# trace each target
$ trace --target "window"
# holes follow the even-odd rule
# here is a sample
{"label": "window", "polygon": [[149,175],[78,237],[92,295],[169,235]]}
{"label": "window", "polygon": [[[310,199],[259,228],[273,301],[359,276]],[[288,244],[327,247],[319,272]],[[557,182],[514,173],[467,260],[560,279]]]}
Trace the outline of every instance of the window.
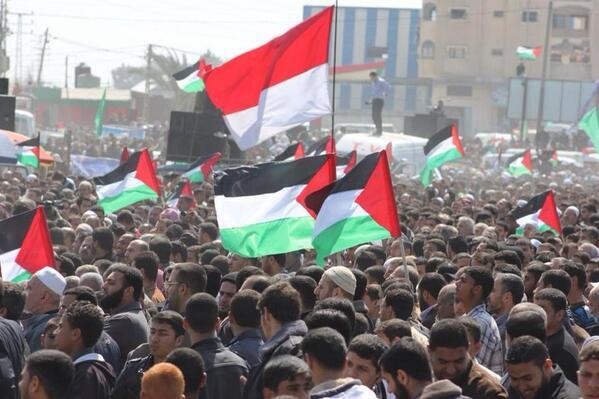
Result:
{"label": "window", "polygon": [[421,58],[426,59],[431,59],[435,58],[435,44],[431,41],[426,41],[422,44],[421,51]]}
{"label": "window", "polygon": [[504,17],[504,11],[500,10],[497,10],[493,12],[493,16],[496,18],[500,18]]}
{"label": "window", "polygon": [[575,15],[570,17],[571,21],[570,27],[574,30],[587,30],[588,24],[588,17],[586,16],[577,16]]}
{"label": "window", "polygon": [[448,46],[448,58],[453,59],[462,59],[466,58],[467,51],[467,47],[463,46]]}
{"label": "window", "polygon": [[437,9],[435,4],[431,3],[428,3],[424,5],[423,10],[423,20],[428,21],[435,21],[437,16]]}
{"label": "window", "polygon": [[493,57],[494,56],[503,56],[503,49],[492,49],[491,53]]}
{"label": "window", "polygon": [[588,16],[580,15],[553,15],[553,28],[559,30],[565,30],[584,31],[588,29]]}
{"label": "window", "polygon": [[455,8],[450,10],[450,18],[454,20],[465,20],[467,16],[467,12],[466,9],[459,8]]}
{"label": "window", "polygon": [[452,86],[447,86],[446,90],[447,94],[447,96],[462,97],[471,97],[472,95],[472,87],[470,86],[456,85]]}
{"label": "window", "polygon": [[538,11],[523,11],[522,14],[522,22],[527,23],[534,23],[538,22]]}

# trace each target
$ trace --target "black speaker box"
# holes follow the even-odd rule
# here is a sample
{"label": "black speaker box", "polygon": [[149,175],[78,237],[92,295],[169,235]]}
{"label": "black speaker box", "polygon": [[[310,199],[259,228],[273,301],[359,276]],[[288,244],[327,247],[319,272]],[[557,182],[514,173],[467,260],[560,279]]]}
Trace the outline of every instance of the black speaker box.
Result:
{"label": "black speaker box", "polygon": [[224,153],[226,148],[226,134],[228,134],[228,130],[221,115],[215,112],[208,112],[200,113],[172,111],[170,121],[169,132],[167,142],[167,160],[171,161],[190,162],[200,156],[209,155],[218,151]]}
{"label": "black speaker box", "polygon": [[0,78],[0,95],[8,95],[9,93],[9,79],[7,78]]}
{"label": "black speaker box", "polygon": [[0,95],[0,129],[15,131],[15,96]]}

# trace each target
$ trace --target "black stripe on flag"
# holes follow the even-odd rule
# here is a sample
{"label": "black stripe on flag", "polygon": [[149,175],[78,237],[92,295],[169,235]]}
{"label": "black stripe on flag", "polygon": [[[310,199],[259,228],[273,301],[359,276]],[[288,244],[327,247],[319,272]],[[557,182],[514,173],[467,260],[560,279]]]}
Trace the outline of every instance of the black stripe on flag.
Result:
{"label": "black stripe on flag", "polygon": [[519,158],[523,158],[526,153],[529,150],[525,150],[521,152],[520,152],[509,157],[506,161],[506,165],[510,165],[513,162]]}
{"label": "black stripe on flag", "polygon": [[377,164],[380,153],[372,153],[367,156],[353,168],[342,178],[337,181],[332,189],[331,194],[347,191],[363,189],[366,185],[373,171]]}
{"label": "black stripe on flag", "polygon": [[122,164],[112,171],[107,174],[103,176],[93,178],[96,185],[105,185],[121,181],[129,174],[136,171],[139,159],[141,152],[138,151],[132,154],[127,161],[128,162]]}
{"label": "black stripe on flag", "polygon": [[276,192],[286,187],[290,187],[308,183],[319,169],[323,166],[327,158],[324,154],[323,156],[319,156],[302,158],[294,161],[279,163],[274,162],[234,168],[224,170],[219,172],[215,172],[214,178],[215,182],[214,190],[216,195],[223,195],[226,197],[232,197],[251,196]]}
{"label": "black stripe on flag", "polygon": [[16,144],[18,146],[24,147],[22,146],[38,147],[40,144],[39,136],[27,140]]}
{"label": "black stripe on flag", "polygon": [[30,227],[37,210],[35,209],[17,215],[13,217],[0,221],[0,230],[3,234],[0,234],[0,253],[4,253],[15,250],[21,247],[27,233]]}
{"label": "black stripe on flag", "polygon": [[307,155],[318,155],[325,154],[326,152],[326,146],[330,138],[329,136],[325,136],[325,137],[317,141],[308,147],[308,148],[305,153]]}
{"label": "black stripe on flag", "polygon": [[216,154],[211,154],[209,155],[208,155],[200,157],[187,168],[186,172],[193,170],[199,167],[208,160]]}
{"label": "black stripe on flag", "polygon": [[300,143],[296,143],[289,146],[281,153],[274,158],[275,163],[276,162],[281,161],[287,160],[286,159],[294,157],[295,154]]}
{"label": "black stripe on flag", "polygon": [[183,69],[173,74],[172,76],[175,80],[179,81],[184,79],[188,76],[195,72],[196,74],[199,70],[199,61],[194,64]]}
{"label": "black stripe on flag", "polygon": [[535,213],[542,209],[546,200],[546,198],[550,191],[547,191],[536,196],[529,200],[525,206],[515,208],[511,213],[513,217],[517,220],[521,218]]}
{"label": "black stripe on flag", "polygon": [[444,141],[452,137],[452,125],[449,125],[439,131],[432,136],[424,147],[424,154],[427,155],[432,150],[439,144]]}

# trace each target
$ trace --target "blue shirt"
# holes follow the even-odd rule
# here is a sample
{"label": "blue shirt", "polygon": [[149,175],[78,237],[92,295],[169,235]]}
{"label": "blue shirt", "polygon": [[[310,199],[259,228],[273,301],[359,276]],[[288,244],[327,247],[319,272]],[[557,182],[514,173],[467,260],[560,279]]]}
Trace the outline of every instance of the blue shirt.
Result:
{"label": "blue shirt", "polygon": [[382,99],[387,96],[391,88],[391,87],[385,80],[380,77],[376,77],[378,78],[373,82],[371,82],[371,95],[373,99]]}

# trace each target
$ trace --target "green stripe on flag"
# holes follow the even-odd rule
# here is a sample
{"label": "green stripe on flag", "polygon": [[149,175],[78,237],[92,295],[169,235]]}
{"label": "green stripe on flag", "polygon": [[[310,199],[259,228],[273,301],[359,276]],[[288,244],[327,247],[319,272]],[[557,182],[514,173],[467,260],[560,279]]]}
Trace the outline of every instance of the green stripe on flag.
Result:
{"label": "green stripe on flag", "polygon": [[317,252],[317,264],[322,265],[325,257],[353,246],[380,239],[390,238],[390,232],[378,224],[369,216],[360,216],[345,219],[333,224],[318,234],[313,241],[313,245]]}
{"label": "green stripe on flag", "polygon": [[27,271],[24,271],[19,274],[11,279],[11,282],[16,283],[22,282],[30,279],[32,275],[32,274]]}
{"label": "green stripe on flag", "polygon": [[188,178],[191,183],[202,183],[204,180],[204,176],[202,171],[198,168],[191,171],[184,173],[183,176],[184,177]]}
{"label": "green stripe on flag", "polygon": [[531,173],[529,169],[524,166],[521,162],[521,160],[516,160],[516,161],[509,165],[508,168],[508,172],[514,176],[517,177],[523,175],[531,175]]}
{"label": "green stripe on flag", "polygon": [[314,226],[314,219],[311,217],[301,217],[299,218],[289,218],[234,228],[226,228],[220,230],[222,246],[226,249],[236,253],[244,257],[249,257],[253,258],[261,256],[284,253],[312,247],[311,241],[311,237]]}
{"label": "green stripe on flag", "polygon": [[34,154],[30,152],[26,152],[26,153],[17,154],[17,160],[21,165],[34,167],[35,168],[39,168],[39,162],[38,157]]}
{"label": "green stripe on flag", "polygon": [[433,157],[427,159],[426,164],[424,168],[421,173],[421,182],[425,187],[429,185],[431,181],[431,176],[433,171],[448,162],[462,158],[462,154],[455,147],[450,150]]}
{"label": "green stripe on flag", "polygon": [[101,199],[98,203],[103,208],[106,213],[110,213],[144,200],[151,199],[157,199],[158,197],[157,193],[152,190],[149,186],[142,184],[122,192],[115,196]]}
{"label": "green stripe on flag", "polygon": [[191,93],[200,92],[204,90],[205,89],[205,85],[203,81],[203,80],[199,78],[195,80],[188,83],[184,86],[182,88],[183,91],[187,93]]}
{"label": "green stripe on flag", "polygon": [[599,115],[597,111],[597,107],[593,107],[591,110],[586,113],[580,121],[579,124],[580,129],[584,130],[589,137],[596,151],[599,152]]}

